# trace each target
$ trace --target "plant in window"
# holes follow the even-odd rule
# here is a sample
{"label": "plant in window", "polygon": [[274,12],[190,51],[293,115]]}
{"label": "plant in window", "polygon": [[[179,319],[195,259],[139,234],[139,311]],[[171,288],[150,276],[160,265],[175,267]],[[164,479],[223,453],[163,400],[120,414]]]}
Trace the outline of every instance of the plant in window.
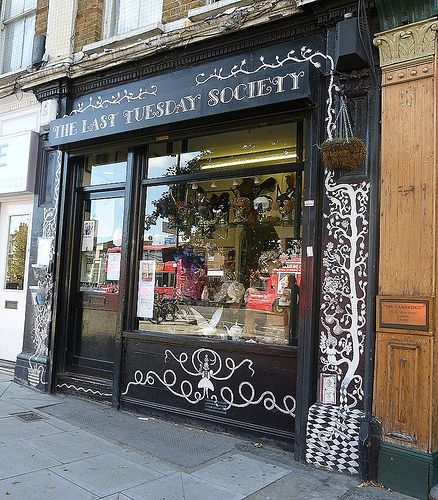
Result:
{"label": "plant in window", "polygon": [[[190,236],[190,228],[195,222],[195,214],[199,208],[202,197],[198,200],[199,189],[193,190],[187,182],[169,184],[168,191],[163,194],[161,198],[152,202],[155,208],[152,213],[145,216],[145,229],[148,230],[157,222],[158,218],[168,219],[170,227],[181,227],[186,236]],[[192,159],[183,165],[177,163],[166,169],[165,177],[184,175],[195,172],[200,171],[200,165],[199,158],[197,157]]]}

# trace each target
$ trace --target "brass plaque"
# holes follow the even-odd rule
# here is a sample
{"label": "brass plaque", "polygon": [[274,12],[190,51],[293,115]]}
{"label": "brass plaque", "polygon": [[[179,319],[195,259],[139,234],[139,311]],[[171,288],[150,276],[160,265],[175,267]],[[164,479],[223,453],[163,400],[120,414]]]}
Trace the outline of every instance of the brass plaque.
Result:
{"label": "brass plaque", "polygon": [[416,301],[409,300],[381,299],[380,304],[380,327],[385,328],[395,328],[427,331],[429,326],[429,302],[420,300]]}

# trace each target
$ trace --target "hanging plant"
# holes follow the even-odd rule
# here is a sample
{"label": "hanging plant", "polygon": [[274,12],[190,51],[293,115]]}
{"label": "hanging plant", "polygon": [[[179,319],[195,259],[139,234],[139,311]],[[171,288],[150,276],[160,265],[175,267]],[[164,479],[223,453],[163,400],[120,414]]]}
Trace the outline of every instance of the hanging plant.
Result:
{"label": "hanging plant", "polygon": [[339,170],[354,171],[360,168],[366,157],[366,147],[364,143],[360,138],[354,137],[348,113],[345,95],[340,99],[340,108],[335,120],[335,132],[336,136],[328,138],[321,146],[322,157],[324,165],[328,170],[339,171]]}

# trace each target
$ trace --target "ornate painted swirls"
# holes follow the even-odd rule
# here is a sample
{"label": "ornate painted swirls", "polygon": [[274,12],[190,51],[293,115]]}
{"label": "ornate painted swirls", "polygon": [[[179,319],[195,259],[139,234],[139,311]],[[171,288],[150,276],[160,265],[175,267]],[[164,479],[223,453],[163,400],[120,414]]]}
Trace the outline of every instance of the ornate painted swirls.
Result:
{"label": "ornate painted swirls", "polygon": [[78,387],[72,384],[62,383],[57,385],[57,388],[66,388],[71,390],[72,389],[78,392],[82,392],[86,394],[91,394],[100,396],[105,397],[110,397],[113,395],[110,393],[103,393],[100,391],[89,388],[84,388],[80,386]]}
{"label": "ornate painted swirls", "polygon": [[127,395],[132,386],[153,386],[158,382],[174,395],[185,400],[191,404],[196,404],[208,398],[219,407],[219,401],[225,410],[232,408],[244,408],[249,406],[262,404],[267,411],[278,411],[291,417],[295,417],[296,401],[292,395],[285,395],[280,403],[272,391],[268,390],[257,396],[256,390],[252,384],[245,380],[240,383],[236,395],[232,388],[226,385],[219,388],[219,396],[215,394],[216,390],[213,382],[230,380],[239,369],[246,366],[250,373],[251,378],[255,373],[252,360],[246,358],[237,364],[232,358],[228,357],[223,361],[218,353],[211,349],[202,348],[194,351],[190,357],[185,351],[177,356],[169,349],[165,349],[165,362],[175,361],[185,374],[195,378],[191,380],[184,378],[179,382],[177,372],[171,369],[166,369],[161,375],[152,369],[145,373],[140,370],[135,371],[133,380],[128,382],[122,395]]}
{"label": "ornate painted swirls", "polygon": [[323,255],[323,269],[324,275],[322,287],[320,348],[320,361],[323,371],[336,373],[340,384],[339,399],[341,406],[356,408],[363,399],[362,376],[358,373],[361,357],[364,351],[364,341],[366,321],[367,267],[368,253],[368,206],[370,183],[365,181],[357,184],[337,183],[333,181],[333,172],[326,172],[325,181],[326,195],[328,199],[328,207],[325,215],[328,239]]}
{"label": "ornate painted swirls", "polygon": [[[222,400],[227,404],[226,409],[233,407],[241,408],[262,403],[266,410],[271,411],[275,409],[282,413],[295,417],[296,401],[290,394],[283,397],[283,407],[278,405],[274,394],[270,391],[264,391],[257,399],[255,388],[248,382],[242,382],[239,386],[238,391],[238,395],[242,401],[242,403],[236,403],[234,399],[234,392],[228,387],[221,388],[220,393]],[[244,395],[244,388],[248,388],[249,394]],[[289,406],[288,401],[292,404]]]}
{"label": "ornate painted swirls", "polygon": [[89,109],[96,110],[106,109],[111,106],[119,104],[124,101],[129,102],[143,100],[148,96],[156,96],[158,89],[157,85],[152,85],[149,90],[140,88],[137,93],[129,92],[126,89],[122,92],[119,91],[108,99],[104,99],[100,96],[95,98],[91,96],[86,102],[81,102],[77,105],[76,109],[72,110],[68,116],[70,116],[83,113]]}
{"label": "ornate painted swirls", "polygon": [[267,62],[262,54],[259,58],[260,64],[256,67],[252,69],[248,68],[246,59],[243,59],[239,65],[234,65],[227,71],[222,67],[216,68],[208,75],[202,72],[197,74],[195,78],[195,82],[197,86],[202,85],[213,79],[220,81],[228,80],[239,75],[252,75],[268,69],[277,69],[289,62],[301,63],[310,62],[315,68],[320,69],[322,66],[321,59],[325,61],[328,66],[329,81],[328,88],[326,123],[327,138],[332,139],[334,131],[336,127],[335,121],[336,113],[334,109],[334,95],[339,89],[334,82],[334,61],[332,57],[319,51],[313,51],[313,49],[302,46],[298,57],[295,50],[290,50],[283,58],[276,56],[274,62]]}
{"label": "ornate painted swirls", "polygon": [[[45,375],[45,368],[34,360],[41,356],[47,356],[48,352],[48,339],[50,326],[52,318],[52,301],[54,284],[52,271],[47,268],[42,276],[38,276],[37,283],[38,289],[44,291],[45,295],[44,303],[40,305],[34,305],[32,330],[31,334],[34,347],[34,353],[29,357],[28,376],[28,382],[30,386],[35,387],[39,384],[48,384],[44,381]],[[52,238],[50,249],[49,256],[50,263],[54,260],[55,246],[55,240],[57,228],[58,216],[58,208],[62,159],[62,154],[59,150],[56,154],[56,163],[54,189],[53,204],[51,207],[44,208],[41,236],[41,238]]]}

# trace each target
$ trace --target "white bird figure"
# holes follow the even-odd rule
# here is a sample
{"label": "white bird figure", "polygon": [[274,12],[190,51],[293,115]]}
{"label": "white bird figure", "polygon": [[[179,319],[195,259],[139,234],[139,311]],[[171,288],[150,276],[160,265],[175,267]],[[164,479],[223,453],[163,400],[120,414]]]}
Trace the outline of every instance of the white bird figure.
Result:
{"label": "white bird figure", "polygon": [[199,328],[197,331],[198,334],[207,336],[215,334],[216,328],[220,320],[223,311],[223,307],[219,307],[214,313],[210,321],[207,321],[202,314],[197,311],[193,308],[190,309],[195,317],[197,324]]}

